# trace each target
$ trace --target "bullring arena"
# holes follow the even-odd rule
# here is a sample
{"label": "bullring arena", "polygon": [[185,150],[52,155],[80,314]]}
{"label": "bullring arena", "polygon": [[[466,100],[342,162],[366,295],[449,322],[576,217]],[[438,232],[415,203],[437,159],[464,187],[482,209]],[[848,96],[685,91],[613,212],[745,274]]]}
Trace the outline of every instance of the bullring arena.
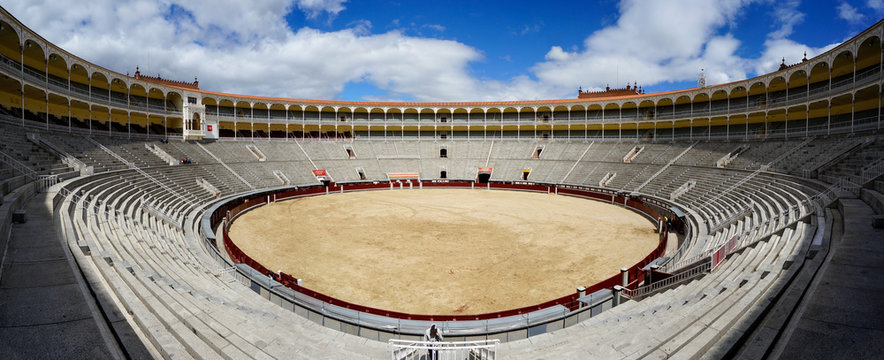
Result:
{"label": "bullring arena", "polygon": [[376,191],[312,197],[270,204],[240,217],[231,228],[230,236],[243,251],[270,268],[301,276],[310,288],[340,299],[378,308],[418,314],[480,314],[530,306],[570,293],[579,284],[594,284],[619,271],[623,263],[636,263],[655,248],[659,240],[652,223],[642,216],[614,205],[572,197],[535,193],[471,190],[428,189],[405,191]]}
{"label": "bullring arena", "polygon": [[[648,95],[631,88],[579,94],[573,99],[467,102],[387,102],[285,99],[200,90],[199,84],[103,68],[48,42],[4,9],[0,13],[0,235],[0,353],[5,358],[215,358],[426,359],[427,350],[437,350],[442,359],[631,358],[875,358],[883,341],[881,255],[884,251],[884,138],[881,134],[884,76],[883,21],[820,54],[755,78]],[[424,332],[435,324],[445,339],[441,342],[422,342]]]}

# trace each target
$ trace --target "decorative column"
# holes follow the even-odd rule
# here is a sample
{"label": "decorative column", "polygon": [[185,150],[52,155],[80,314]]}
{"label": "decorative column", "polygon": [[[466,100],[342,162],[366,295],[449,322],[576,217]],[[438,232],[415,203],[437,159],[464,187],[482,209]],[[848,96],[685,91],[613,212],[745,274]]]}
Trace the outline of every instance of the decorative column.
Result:
{"label": "decorative column", "polygon": [[783,138],[784,140],[789,138],[789,83],[790,82],[786,81],[786,117],[783,122],[785,125],[783,133]]}
{"label": "decorative column", "polygon": [[48,75],[49,69],[49,58],[46,58],[45,63],[45,70],[44,75],[45,79],[44,89],[46,89],[45,94],[46,100],[46,113],[45,117],[46,123],[46,129],[48,132],[49,126],[49,89]]}
{"label": "decorative column", "polygon": [[[852,56],[853,67],[852,78],[852,85],[851,90],[852,88],[851,101],[851,117],[850,134],[854,133],[855,110],[856,96],[856,57]],[[856,54],[856,49],[854,48],[852,53]]]}
{"label": "decorative column", "polygon": [[726,141],[729,141],[729,135],[730,115],[730,101],[731,97],[729,92],[727,95],[727,102],[726,123]]}
{"label": "decorative column", "polygon": [[712,139],[711,138],[711,109],[712,95],[708,95],[707,117],[707,141]]}
{"label": "decorative column", "polygon": [[68,99],[67,97],[68,109],[68,117],[69,133],[72,133],[72,102],[71,79],[71,72],[75,65],[71,65],[71,68],[67,70],[67,91]]}
{"label": "decorative column", "polygon": [[[30,46],[29,40],[25,40],[25,42],[20,47],[20,79],[21,77],[20,86],[20,91],[21,97],[20,101],[21,105],[21,116],[22,126],[25,127],[25,104],[24,100],[25,96],[24,79],[24,50],[25,46]],[[91,122],[90,124],[90,133],[91,131]]]}
{"label": "decorative column", "polygon": [[111,92],[112,80],[108,82],[108,89],[107,93],[108,97],[107,105],[108,117],[108,135],[111,135],[113,126],[112,125],[113,120],[112,119],[112,114],[111,103],[112,105],[111,96]]}

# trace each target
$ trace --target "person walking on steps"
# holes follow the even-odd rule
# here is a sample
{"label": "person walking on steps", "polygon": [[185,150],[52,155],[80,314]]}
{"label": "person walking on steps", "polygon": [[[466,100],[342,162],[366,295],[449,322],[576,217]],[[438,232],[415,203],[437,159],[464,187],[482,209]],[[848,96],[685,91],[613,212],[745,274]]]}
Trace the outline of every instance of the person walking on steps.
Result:
{"label": "person walking on steps", "polygon": [[[427,329],[424,335],[424,341],[431,342],[441,342],[443,339],[441,332],[436,326],[436,324],[432,324],[430,328]],[[438,350],[428,349],[428,360],[434,360],[438,359]],[[429,345],[432,347],[434,345]]]}

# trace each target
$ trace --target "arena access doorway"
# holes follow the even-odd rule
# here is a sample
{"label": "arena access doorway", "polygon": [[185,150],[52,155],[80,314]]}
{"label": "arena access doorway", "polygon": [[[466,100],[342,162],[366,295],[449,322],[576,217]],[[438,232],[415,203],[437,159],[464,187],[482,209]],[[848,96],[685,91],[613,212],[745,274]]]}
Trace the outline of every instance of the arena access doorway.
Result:
{"label": "arena access doorway", "polygon": [[479,167],[478,169],[477,176],[475,181],[478,183],[489,183],[493,170],[493,168],[489,167]]}

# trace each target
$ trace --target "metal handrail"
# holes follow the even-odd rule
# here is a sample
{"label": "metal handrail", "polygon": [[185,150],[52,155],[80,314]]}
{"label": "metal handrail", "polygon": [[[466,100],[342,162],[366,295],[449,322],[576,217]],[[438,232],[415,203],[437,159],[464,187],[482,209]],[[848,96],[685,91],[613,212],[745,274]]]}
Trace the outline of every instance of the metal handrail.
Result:
{"label": "metal handrail", "polygon": [[689,269],[680,272],[672,276],[662,280],[643,286],[633,289],[623,288],[623,295],[633,299],[639,299],[674,285],[689,281],[706,273],[711,270],[711,261],[705,261]]}
{"label": "metal handrail", "polygon": [[26,165],[22,163],[10,155],[0,151],[0,162],[5,162],[9,164],[16,170],[20,172],[32,180],[36,179],[40,176],[38,173]]}

